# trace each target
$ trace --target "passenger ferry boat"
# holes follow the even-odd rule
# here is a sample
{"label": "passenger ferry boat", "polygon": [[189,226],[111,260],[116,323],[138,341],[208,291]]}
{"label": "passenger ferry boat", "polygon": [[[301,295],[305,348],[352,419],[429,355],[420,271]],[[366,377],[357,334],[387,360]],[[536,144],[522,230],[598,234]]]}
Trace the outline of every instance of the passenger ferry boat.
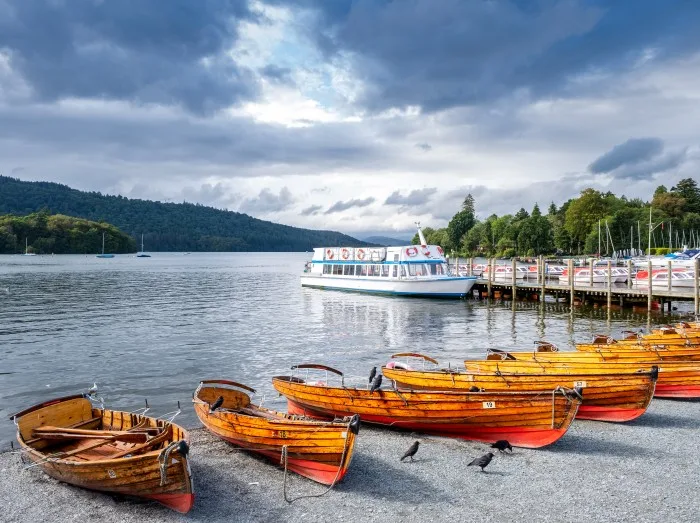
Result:
{"label": "passenger ferry boat", "polygon": [[378,248],[327,247],[315,248],[311,262],[307,262],[301,278],[301,286],[327,289],[411,296],[453,298],[465,297],[474,285],[477,277],[452,275],[445,258],[443,249],[437,245],[427,245],[420,227],[418,227],[420,245]]}

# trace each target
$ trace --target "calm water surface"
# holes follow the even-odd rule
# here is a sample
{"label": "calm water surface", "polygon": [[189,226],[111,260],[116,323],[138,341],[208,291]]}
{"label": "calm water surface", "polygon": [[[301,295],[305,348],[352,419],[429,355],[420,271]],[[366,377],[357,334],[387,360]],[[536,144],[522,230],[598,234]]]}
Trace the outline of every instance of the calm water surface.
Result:
{"label": "calm water surface", "polygon": [[119,257],[98,260],[93,256],[0,256],[0,446],[4,447],[15,434],[7,416],[38,401],[82,391],[97,382],[108,407],[131,410],[142,406],[146,397],[155,415],[175,410],[178,399],[184,409],[178,421],[189,427],[198,424],[191,406],[191,394],[201,378],[223,377],[247,383],[265,395],[265,405],[284,407],[269,383],[272,375],[288,373],[290,365],[305,362],[325,363],[356,376],[366,376],[373,365],[381,365],[393,352],[416,351],[456,363],[468,355],[481,356],[488,347],[529,349],[534,339],[546,339],[568,349],[573,341],[589,340],[594,333],[619,334],[621,330],[665,322],[668,318],[624,312],[580,309],[571,314],[565,305],[552,303],[449,301],[385,297],[300,288],[299,274],[310,253],[192,253],[154,253],[152,258]]}

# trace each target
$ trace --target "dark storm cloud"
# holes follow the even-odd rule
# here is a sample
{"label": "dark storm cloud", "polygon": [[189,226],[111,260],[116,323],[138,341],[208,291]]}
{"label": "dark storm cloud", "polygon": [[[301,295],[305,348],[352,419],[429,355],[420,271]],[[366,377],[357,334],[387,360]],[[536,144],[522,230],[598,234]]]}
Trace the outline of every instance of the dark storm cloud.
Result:
{"label": "dark storm cloud", "polygon": [[34,97],[42,101],[51,101],[68,97],[108,99],[181,106],[198,113],[206,113],[255,96],[257,91],[255,75],[237,65],[225,53],[238,39],[237,22],[254,18],[245,0],[125,0],[109,1],[87,0],[54,1],[30,0],[0,0],[0,48],[9,53],[11,66],[28,84]]}
{"label": "dark storm cloud", "polygon": [[623,143],[615,146],[609,151],[598,158],[587,167],[590,172],[595,174],[608,173],[626,164],[635,164],[652,158],[659,155],[663,150],[664,145],[662,140],[658,138],[640,138],[636,139],[630,139]]}
{"label": "dark storm cloud", "polygon": [[525,88],[537,98],[572,90],[571,79],[590,72],[620,71],[635,66],[646,49],[653,49],[656,60],[687,55],[700,47],[700,7],[694,2],[643,0],[632,2],[607,2],[575,0],[515,1],[408,0],[403,2],[338,0],[330,2],[307,0],[270,0],[275,3],[311,8],[318,10],[318,25],[309,32],[326,56],[349,56],[356,75],[367,82],[361,104],[372,110],[417,105],[428,111],[489,101]]}
{"label": "dark storm cloud", "polygon": [[258,196],[254,198],[244,200],[241,205],[239,211],[255,215],[282,211],[289,208],[293,204],[295,200],[290,190],[286,186],[281,188],[278,195],[268,188],[261,190]]}
{"label": "dark storm cloud", "polygon": [[370,197],[363,199],[353,199],[346,201],[339,201],[334,204],[328,209],[325,212],[326,215],[341,212],[353,208],[359,208],[366,207],[370,205],[375,202],[375,198]]}
{"label": "dark storm cloud", "polygon": [[665,172],[679,167],[687,160],[687,148],[679,151],[666,152],[650,160],[632,165],[627,165],[615,170],[611,173],[615,178],[622,179],[640,180],[644,179],[651,180],[656,174]]}
{"label": "dark storm cloud", "polygon": [[426,189],[414,190],[412,191],[406,196],[401,195],[399,191],[396,191],[389,196],[384,203],[386,205],[404,205],[413,206],[422,205],[428,202],[431,196],[437,192],[437,188],[424,188]]}
{"label": "dark storm cloud", "polygon": [[300,214],[304,216],[318,215],[322,209],[323,207],[320,205],[312,205],[302,210]]}

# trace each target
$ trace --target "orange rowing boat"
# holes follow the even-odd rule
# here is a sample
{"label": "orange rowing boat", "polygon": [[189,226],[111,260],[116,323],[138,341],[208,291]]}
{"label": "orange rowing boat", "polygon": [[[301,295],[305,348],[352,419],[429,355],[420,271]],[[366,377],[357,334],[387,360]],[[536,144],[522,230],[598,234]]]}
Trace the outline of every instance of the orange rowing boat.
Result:
{"label": "orange rowing boat", "polygon": [[658,366],[659,372],[654,393],[654,397],[671,398],[700,398],[700,361],[671,361],[658,359],[652,352],[634,359],[630,358],[615,359],[615,354],[596,352],[504,352],[491,350],[487,360],[466,360],[465,365],[468,371],[474,372],[543,373],[551,374],[565,370],[571,373],[609,374],[618,372],[651,371],[654,366]]}
{"label": "orange rowing boat", "polygon": [[359,430],[359,416],[349,417],[341,421],[324,422],[278,412],[252,404],[249,393],[255,393],[254,389],[242,384],[227,380],[203,380],[196,390],[193,399],[196,414],[207,429],[217,436],[240,447],[248,449],[264,456],[278,464],[285,464],[288,469],[322,484],[332,485],[342,480],[352,460],[355,438]]}
{"label": "orange rowing boat", "polygon": [[[559,372],[545,373],[541,372],[504,374],[493,372],[471,372],[440,368],[417,370],[410,366],[391,360],[382,370],[383,375],[400,386],[421,390],[469,390],[475,388],[490,391],[550,391],[558,387],[580,387],[584,389],[583,399],[576,416],[577,418],[603,421],[624,422],[638,418],[646,411],[653,397],[658,371],[640,372],[635,371],[613,372],[602,374]],[[391,358],[412,357],[438,364],[436,360],[417,354],[402,353],[390,356]]]}
{"label": "orange rowing boat", "polygon": [[185,513],[193,507],[194,499],[188,456],[188,434],[180,427],[170,422],[141,414],[94,408],[87,395],[80,394],[46,401],[11,416],[17,426],[17,439],[25,455],[48,475],[60,481],[88,489],[135,496],[155,500],[178,512]]}
{"label": "orange rowing boat", "polygon": [[546,446],[560,439],[571,425],[580,404],[580,397],[576,392],[562,388],[545,392],[500,392],[414,391],[380,388],[372,392],[367,388],[345,386],[343,373],[326,365],[306,364],[293,367],[293,369],[317,369],[339,376],[339,385],[333,386],[326,382],[306,380],[296,376],[278,376],[273,378],[273,387],[288,399],[288,413],[326,419],[357,414],[366,422],[438,435],[489,442],[505,439],[517,446],[535,448]]}

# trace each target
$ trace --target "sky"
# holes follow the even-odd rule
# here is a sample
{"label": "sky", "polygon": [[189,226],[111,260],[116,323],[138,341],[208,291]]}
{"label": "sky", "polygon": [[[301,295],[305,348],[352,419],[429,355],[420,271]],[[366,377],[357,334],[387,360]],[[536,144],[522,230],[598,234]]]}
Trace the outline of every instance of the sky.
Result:
{"label": "sky", "polygon": [[424,226],[445,227],[470,192],[475,198],[478,218],[563,203],[587,187],[648,200],[658,184],[670,187],[681,178],[700,178],[700,2],[689,0],[466,0],[168,0],[0,0],[0,173],[24,180],[56,181],[78,189],[168,202],[195,202],[293,226],[335,230],[361,237],[377,234],[410,238],[417,220]]}

